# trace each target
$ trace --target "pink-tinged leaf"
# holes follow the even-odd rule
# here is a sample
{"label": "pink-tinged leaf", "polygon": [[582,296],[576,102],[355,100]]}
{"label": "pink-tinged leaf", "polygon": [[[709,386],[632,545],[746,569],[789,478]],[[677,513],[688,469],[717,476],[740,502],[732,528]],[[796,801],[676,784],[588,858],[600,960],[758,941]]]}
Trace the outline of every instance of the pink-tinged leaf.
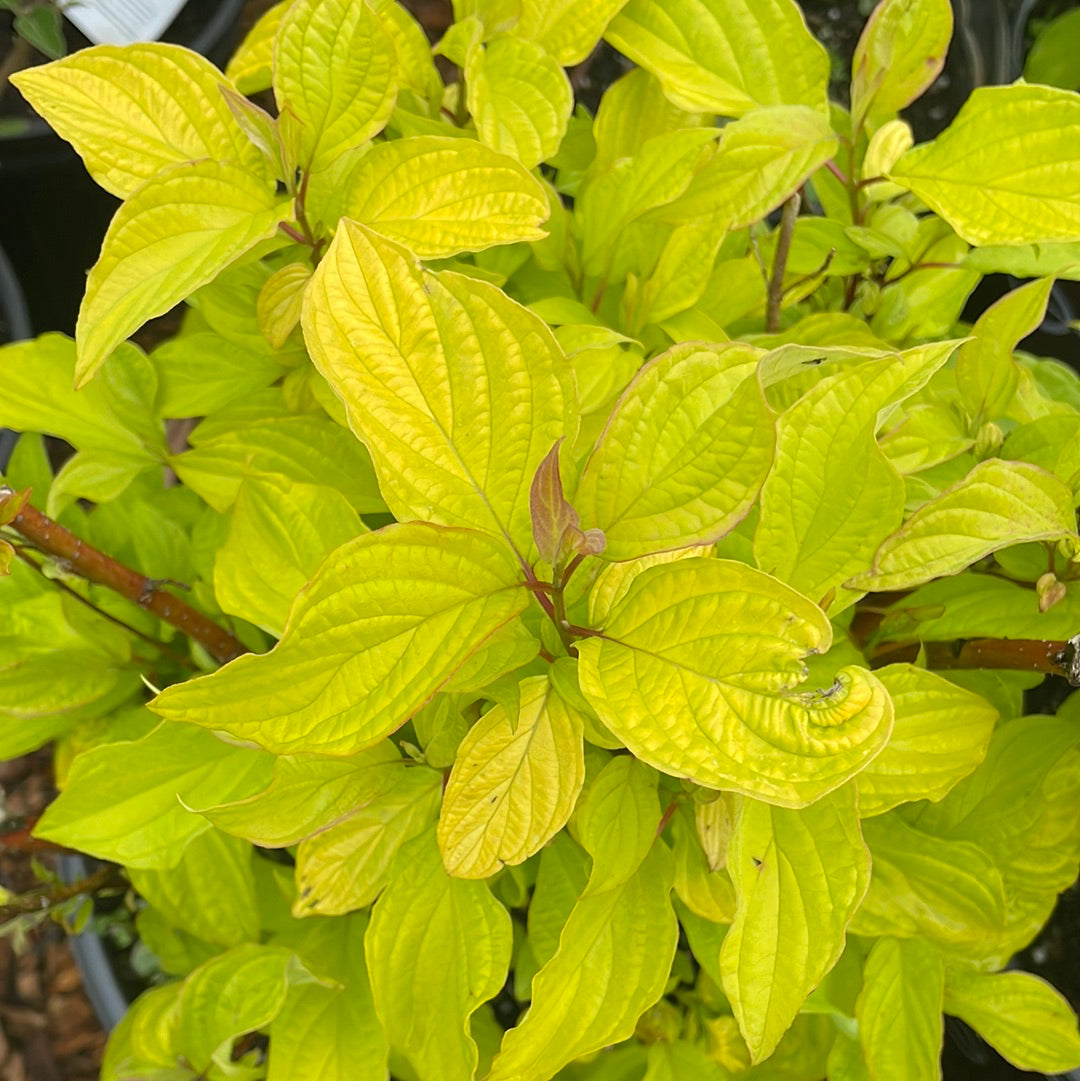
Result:
{"label": "pink-tinged leaf", "polygon": [[575,529],[580,533],[578,514],[565,498],[559,470],[559,449],[562,441],[561,437],[541,462],[534,477],[530,492],[530,506],[534,537],[540,557],[554,566],[563,547],[563,538],[567,531]]}

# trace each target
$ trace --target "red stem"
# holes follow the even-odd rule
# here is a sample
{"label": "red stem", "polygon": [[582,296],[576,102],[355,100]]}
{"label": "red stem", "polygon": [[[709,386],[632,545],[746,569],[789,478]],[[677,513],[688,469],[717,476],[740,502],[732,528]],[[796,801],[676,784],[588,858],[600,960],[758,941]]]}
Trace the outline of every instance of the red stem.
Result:
{"label": "red stem", "polygon": [[[8,524],[38,550],[56,559],[77,575],[91,582],[105,586],[175,627],[205,647],[218,663],[224,664],[249,650],[223,628],[179,598],[161,589],[161,583],[126,566],[88,544],[55,521],[26,503]],[[9,487],[0,485],[0,509],[19,496]]]}

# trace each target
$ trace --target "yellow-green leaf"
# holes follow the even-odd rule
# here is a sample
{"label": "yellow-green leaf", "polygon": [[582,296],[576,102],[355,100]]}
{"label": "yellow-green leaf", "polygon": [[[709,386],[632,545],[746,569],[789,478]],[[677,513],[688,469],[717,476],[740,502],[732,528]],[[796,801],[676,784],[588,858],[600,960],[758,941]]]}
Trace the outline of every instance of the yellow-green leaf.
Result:
{"label": "yellow-green leaf", "polygon": [[866,891],[870,873],[869,853],[860,836],[854,787],[848,785],[797,811],[773,806],[746,798],[738,811],[727,865],[736,891],[736,916],[725,938],[720,956],[723,985],[754,1063],[769,1057],[808,996],[839,958],[844,949],[846,927]]}
{"label": "yellow-green leaf", "polygon": [[316,171],[331,164],[344,150],[366,142],[383,128],[393,109],[397,93],[397,61],[393,43],[373,9],[363,0],[299,0],[286,11],[277,33],[274,52],[273,83],[279,113],[291,115],[298,123],[295,165],[306,171]]}
{"label": "yellow-green leaf", "polygon": [[627,879],[608,886],[587,886],[563,927],[557,951],[532,980],[532,1006],[521,1022],[506,1033],[486,1081],[546,1081],[570,1061],[631,1036],[639,1016],[660,998],[668,978],[679,932],[670,899],[673,872],[671,856],[663,845],[655,844],[641,865]]}
{"label": "yellow-green leaf", "polygon": [[773,459],[774,421],[755,373],[759,350],[737,343],[713,346],[690,343],[673,347],[643,368],[620,400],[586,466],[574,502],[586,527],[600,527],[607,537],[604,559],[627,560],[664,550],[717,541],[750,510]]}
{"label": "yellow-green leaf", "polygon": [[169,460],[182,482],[222,514],[233,505],[245,478],[276,475],[298,484],[332,488],[342,494],[358,513],[384,513],[385,505],[379,494],[371,461],[362,444],[348,431],[321,414],[291,414],[266,416],[262,409],[249,424],[238,421],[215,428],[204,423],[194,430],[189,440],[193,448]]}
{"label": "yellow-green leaf", "polygon": [[521,162],[527,170],[554,156],[562,141],[573,109],[573,92],[567,75],[558,62],[538,44],[510,34],[495,37],[470,49],[465,68],[468,107],[476,125],[478,137],[482,143]]}
{"label": "yellow-green leaf", "polygon": [[390,526],[338,548],[295,602],[281,642],[266,656],[246,655],[206,677],[168,687],[152,704],[157,714],[229,733],[237,739],[253,741],[279,754],[311,751],[331,755],[348,755],[373,744],[395,730],[434,694],[489,637],[516,617],[529,603],[528,593],[519,582],[520,567],[503,542],[474,531],[411,523]]}
{"label": "yellow-green leaf", "polygon": [[887,120],[921,95],[937,77],[943,67],[953,28],[952,6],[947,0],[886,0],[875,8],[860,37],[853,59],[851,92],[853,120],[857,126],[866,121]]}
{"label": "yellow-green leaf", "polygon": [[984,956],[988,944],[1004,925],[1006,897],[1001,872],[994,859],[979,845],[966,841],[945,839],[911,826],[895,811],[863,820],[862,829],[871,852],[873,871],[869,889],[850,929],[855,933],[868,936],[890,935],[906,938],[925,937],[962,955]]}
{"label": "yellow-green leaf", "polygon": [[269,1054],[267,1081],[386,1081],[388,1048],[374,1010],[364,951],[367,917],[359,914],[341,919],[306,922],[300,935],[293,931],[287,939],[304,961],[334,986],[314,983],[294,988],[270,1028],[271,1047]]}
{"label": "yellow-green leaf", "polygon": [[154,868],[127,868],[130,881],[141,897],[172,925],[209,943],[229,947],[258,939],[260,928],[255,879],[252,869],[253,849],[247,844],[212,828],[191,839],[176,865],[165,870]]}
{"label": "yellow-green leaf", "polygon": [[895,664],[875,671],[893,701],[895,719],[892,736],[886,748],[854,780],[859,793],[859,812],[864,817],[880,814],[903,802],[941,799],[958,781],[970,773],[985,757],[998,712],[987,700],[929,671],[905,664]]}
{"label": "yellow-green leaf", "polygon": [[34,108],[80,153],[95,181],[119,198],[129,198],[146,180],[178,164],[208,159],[245,165],[250,172],[259,160],[258,151],[249,143],[218,89],[225,77],[205,58],[179,46],[154,42],[123,46],[101,45],[86,49],[48,64],[29,68],[12,76],[12,81]]}
{"label": "yellow-green leaf", "polygon": [[274,44],[282,19],[291,4],[291,0],[281,0],[263,13],[235,51],[226,68],[226,75],[241,93],[247,95],[254,94],[271,88]]}
{"label": "yellow-green leaf", "polygon": [[1077,1029],[1077,1016],[1067,1000],[1049,984],[1035,975],[1019,971],[992,974],[961,966],[951,966],[946,973],[944,1011],[970,1025],[1007,1060],[1021,1070],[1050,1074],[1064,1073],[1080,1068],[1080,1034]]}
{"label": "yellow-green leaf", "polygon": [[[779,418],[776,463],[762,489],[760,521],[753,540],[756,564],[817,600],[869,563],[878,544],[903,521],[904,484],[874,439],[881,409],[917,391],[948,358],[956,343],[949,342],[917,348],[850,367],[822,380]],[[853,603],[859,595],[851,589],[838,588],[834,611]]]}
{"label": "yellow-green leaf", "polygon": [[866,1064],[869,1081],[936,1081],[941,1077],[940,1060],[943,1036],[942,1008],[945,982],[944,965],[941,957],[932,945],[920,939],[883,938],[874,945],[865,963],[862,988],[856,1004],[859,1038]]}
{"label": "yellow-green leaf", "polygon": [[902,156],[889,172],[888,177],[914,193],[945,219],[965,241],[978,245],[1015,245],[1080,239],[1080,187],[1062,183],[1061,178],[1076,168],[1076,143],[1080,135],[1080,95],[1049,87],[1019,83],[1006,87],[982,87],[975,90],[949,128],[929,144],[919,145]]}
{"label": "yellow-green leaf", "polygon": [[263,627],[279,637],[294,599],[330,551],[367,530],[345,496],[333,488],[302,484],[278,475],[248,477],[242,481],[231,514],[228,534],[218,551],[214,564],[214,591],[222,610]]}
{"label": "yellow-green leaf", "polygon": [[1041,326],[1054,280],[1047,278],[1028,283],[1008,293],[985,311],[972,328],[973,340],[961,344],[956,355],[956,381],[963,405],[976,431],[982,423],[1000,417],[1009,406],[1019,383],[1020,371],[1011,354],[1017,343]]}
{"label": "yellow-green leaf", "polygon": [[658,77],[669,99],[682,108],[738,116],[764,105],[805,105],[825,111],[829,61],[825,49],[812,37],[794,0],[694,0],[671,7],[660,0],[630,0],[609,26],[604,36],[626,55]]}
{"label": "yellow-green leaf", "polygon": [[478,1006],[495,995],[503,985],[511,956],[512,934],[510,915],[492,896],[485,883],[450,877],[444,870],[433,829],[403,847],[396,858],[389,885],[373,908],[365,948],[375,1007],[392,1051],[403,1059],[410,1074],[431,1081],[464,1081],[474,1076],[478,1059],[477,1046],[469,1031],[469,1019]]}
{"label": "yellow-green leaf", "polygon": [[539,43],[563,66],[568,67],[582,63],[597,44],[607,24],[627,0],[530,0],[522,0],[520,18],[514,29],[515,34]]}
{"label": "yellow-green leaf", "polygon": [[897,531],[883,541],[874,556],[871,569],[850,579],[846,584],[853,588],[877,592],[905,588],[958,572],[1000,548],[1031,541],[1052,541],[1076,535],[1076,522],[1071,489],[1056,476],[1028,463],[992,459],[979,463],[962,480],[922,506]]}
{"label": "yellow-green leaf", "polygon": [[772,577],[733,561],[693,558],[648,568],[638,575],[607,617],[603,637],[581,640],[579,674],[583,692],[605,725],[640,758],[661,770],[715,788],[735,790],[783,806],[802,807],[842,784],[882,750],[892,729],[892,707],[884,688],[870,672],[854,667],[841,669],[831,689],[800,693],[797,686],[806,677],[802,657],[829,649],[832,627],[816,605]]}
{"label": "yellow-green leaf", "polygon": [[617,160],[610,169],[590,179],[582,190],[579,203],[581,219],[581,256],[584,268],[588,274],[606,275],[611,272],[619,242],[626,230],[651,210],[671,202],[686,190],[694,174],[712,156],[717,132],[708,128],[688,128],[656,135],[645,142],[638,154]]}
{"label": "yellow-green leaf", "polygon": [[107,232],[100,257],[91,270],[76,327],[78,354],[76,377],[78,384],[86,383],[116,346],[149,319],[169,310],[261,241],[272,237],[289,210],[265,179],[238,165],[206,160],[174,167],[148,181],[120,207]]}
{"label": "yellow-green leaf", "polygon": [[557,372],[567,364],[545,323],[492,286],[454,273],[425,274],[407,251],[356,224],[344,222],[314,276],[305,299],[304,330],[315,364],[345,402],[352,427],[370,450],[385,499],[396,517],[468,525],[505,536],[525,550],[533,543],[528,489],[539,464],[563,431],[563,398]]}
{"label": "yellow-green leaf", "polygon": [[666,222],[685,222],[704,217],[719,217],[733,230],[759,221],[782,203],[836,153],[837,139],[822,111],[803,105],[781,105],[757,109],[724,127],[717,153],[694,177],[684,195],[648,216]]}
{"label": "yellow-green leaf", "polygon": [[516,159],[474,140],[428,135],[388,141],[365,153],[343,182],[339,215],[361,222],[425,258],[438,257],[509,243],[538,240],[545,235],[539,227],[549,216],[548,198],[539,182]]}
{"label": "yellow-green leaf", "polygon": [[221,830],[265,848],[277,848],[291,846],[358,811],[396,785],[406,768],[401,756],[390,741],[384,741],[344,759],[334,759],[310,755],[280,756],[274,760],[272,780],[265,789],[244,799],[205,806],[188,803]]}
{"label": "yellow-green leaf", "polygon": [[211,827],[207,819],[186,809],[224,798],[244,797],[266,785],[273,759],[259,751],[227,745],[208,732],[184,724],[162,724],[140,740],[102,745],[87,750],[73,761],[63,793],[50,804],[35,830],[38,836],[131,867],[165,869],[178,861],[187,843]]}
{"label": "yellow-green leaf", "polygon": [[365,907],[374,901],[388,881],[392,862],[400,847],[422,832],[435,821],[442,788],[442,774],[430,769],[417,767],[398,771],[395,783],[330,827],[302,840],[296,850],[296,879],[298,894],[293,906],[295,917],[339,915]]}
{"label": "yellow-green leaf", "polygon": [[304,291],[311,277],[312,269],[309,263],[296,262],[287,264],[273,273],[259,292],[256,311],[260,331],[274,349],[282,348],[291,333],[299,323]]}
{"label": "yellow-green leaf", "polygon": [[509,714],[502,704],[493,706],[469,731],[460,745],[446,789],[439,818],[438,837],[446,871],[459,878],[488,878],[506,864],[519,864],[540,849],[568,821],[585,778],[581,718],[557,693],[546,676],[533,676],[521,682],[517,717]]}

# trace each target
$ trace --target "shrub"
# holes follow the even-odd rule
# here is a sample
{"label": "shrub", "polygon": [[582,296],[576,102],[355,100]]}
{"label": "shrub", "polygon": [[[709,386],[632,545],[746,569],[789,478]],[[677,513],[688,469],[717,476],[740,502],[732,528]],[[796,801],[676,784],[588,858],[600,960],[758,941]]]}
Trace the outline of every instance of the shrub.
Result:
{"label": "shrub", "polygon": [[[439,50],[463,75],[445,87],[418,26],[392,1],[300,0],[271,10],[222,76],[201,58],[170,46],[96,47],[15,77],[22,92],[79,151],[96,180],[123,200],[89,280],[74,343],[55,334],[6,348],[0,422],[25,432],[6,476],[5,754],[55,739],[62,793],[37,825],[38,836],[123,865],[140,901],[138,932],[172,979],[142,995],[111,1039],[104,1078],[399,1078],[403,1081],[937,1077],[943,1010],[966,1020],[1021,1067],[1052,1072],[1080,1065],[1076,1018],[1060,994],[1030,974],[999,971],[1040,929],[1080,859],[1078,698],[1054,716],[1023,716],[1023,694],[1049,673],[1077,679],[1080,381],[1064,366],[1014,351],[1042,318],[1052,280],[1080,266],[1079,96],[1027,83],[978,90],[942,136],[917,148],[898,114],[939,72],[952,28],[947,0],[883,0],[856,53],[850,111],[825,101],[829,62],[790,0],[463,2]],[[595,117],[575,106],[566,69],[585,61],[601,35],[639,65],[606,92]],[[966,328],[959,314],[981,274],[1002,270],[1030,278]],[[146,355],[127,336],[185,300],[181,333]],[[77,452],[53,477],[38,432],[63,437]],[[273,89],[272,111],[246,97]]]}

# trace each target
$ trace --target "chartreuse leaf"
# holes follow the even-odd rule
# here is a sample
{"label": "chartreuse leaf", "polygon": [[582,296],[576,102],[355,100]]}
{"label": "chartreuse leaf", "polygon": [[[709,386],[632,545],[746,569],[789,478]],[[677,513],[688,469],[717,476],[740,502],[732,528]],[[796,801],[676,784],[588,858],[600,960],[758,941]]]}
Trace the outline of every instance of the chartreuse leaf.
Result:
{"label": "chartreuse leaf", "polygon": [[545,323],[491,285],[451,273],[424,273],[408,252],[359,225],[346,221],[339,229],[305,296],[304,331],[316,365],[346,404],[351,425],[370,450],[387,504],[398,519],[418,518],[474,527],[503,535],[527,551],[532,539],[528,489],[538,466],[563,431],[563,396],[558,374],[567,363]]}
{"label": "chartreuse leaf", "polygon": [[336,915],[352,911],[371,904],[387,883],[393,858],[401,846],[425,830],[437,817],[443,775],[433,770],[418,767],[402,771],[393,784],[331,826],[301,841],[296,852],[296,878],[298,895],[293,907],[293,916]]}
{"label": "chartreuse leaf", "polygon": [[831,689],[800,694],[796,689],[805,674],[802,657],[829,649],[832,626],[817,606],[774,578],[734,561],[692,558],[649,568],[638,575],[607,617],[603,636],[579,642],[581,688],[602,721],[635,755],[667,773],[689,778],[705,786],[740,791],[782,806],[803,807],[853,776],[884,748],[892,728],[892,706],[878,679],[860,667],[841,668]]}
{"label": "chartreuse leaf", "polygon": [[191,839],[183,851],[179,863],[166,870],[147,868],[128,868],[131,884],[143,899],[176,927],[207,942],[228,947],[259,939],[260,923],[255,894],[255,880],[252,868],[253,850],[250,845],[213,828]]}
{"label": "chartreuse leaf", "polygon": [[468,107],[481,142],[520,161],[525,168],[531,169],[555,154],[566,132],[573,106],[573,93],[568,77],[559,62],[540,45],[516,35],[498,35],[470,49],[465,67]]}
{"label": "chartreuse leaf", "polygon": [[293,932],[283,938],[311,969],[338,986],[309,983],[292,988],[287,1000],[270,1027],[270,1048],[267,1081],[386,1081],[388,1048],[374,1010],[364,951],[364,939],[368,924],[367,915],[358,914],[333,920],[308,921],[302,933]]}
{"label": "chartreuse leaf", "polygon": [[225,72],[227,77],[243,95],[251,95],[271,88],[274,44],[281,22],[292,0],[281,0],[263,13],[236,49],[229,61]]}
{"label": "chartreuse leaf", "polygon": [[206,819],[185,809],[181,801],[192,806],[246,796],[266,785],[273,759],[261,751],[231,746],[192,725],[162,724],[137,741],[106,744],[89,749],[74,759],[63,792],[47,809],[35,829],[38,836],[129,867],[163,870],[177,863],[187,843],[211,827]]}
{"label": "chartreuse leaf", "polygon": [[1080,279],[1080,242],[1010,246],[992,245],[973,249],[966,254],[962,261],[964,266],[985,273],[1006,273],[1019,277],[1040,277],[1049,276],[1074,280]]}
{"label": "chartreuse leaf", "polygon": [[1007,1060],[1020,1069],[1049,1074],[1063,1073],[1080,1067],[1080,1034],[1077,1030],[1077,1017],[1067,1000],[1049,984],[1035,975],[1019,971],[991,974],[960,965],[948,967],[945,980],[944,1011],[967,1022]]}
{"label": "chartreuse leaf", "polygon": [[941,799],[958,781],[972,772],[985,756],[997,718],[997,710],[983,698],[930,671],[899,663],[875,671],[893,702],[895,718],[892,735],[886,748],[854,779],[859,795],[859,813],[864,817],[880,814],[903,802]]}
{"label": "chartreuse leaf", "polygon": [[279,221],[290,214],[287,206],[266,181],[240,165],[207,160],[177,166],[148,180],[122,205],[110,225],[98,261],[91,269],[76,328],[78,355],[76,381],[85,384],[119,343],[148,319],[161,314],[211,280],[237,258],[276,232]]}
{"label": "chartreuse leaf", "polygon": [[446,256],[465,251],[478,251],[495,245],[536,240],[545,235],[539,227],[549,215],[548,201],[540,183],[514,158],[474,140],[432,135],[383,142],[365,153],[348,175],[341,192],[337,215],[361,222],[425,258]]}
{"label": "chartreuse leaf", "polygon": [[856,1004],[859,1037],[870,1081],[934,1081],[941,1076],[939,1063],[943,1036],[942,1010],[945,982],[944,964],[934,945],[918,938],[902,940],[888,937],[875,943],[865,963],[862,988]]}
{"label": "chartreuse leaf", "polygon": [[275,848],[290,846],[359,810],[397,784],[405,770],[403,759],[388,739],[343,759],[334,759],[311,755],[280,756],[274,760],[272,780],[264,790],[240,800],[193,807],[220,829],[262,847]]}
{"label": "chartreuse leaf", "polygon": [[382,22],[393,43],[396,55],[399,90],[411,90],[426,108],[437,110],[442,100],[444,85],[433,59],[431,45],[423,28],[406,7],[395,0],[375,0],[371,5]]}
{"label": "chartreuse leaf", "polygon": [[609,26],[604,36],[620,51],[658,77],[668,98],[682,108],[738,116],[763,105],[806,105],[824,111],[829,62],[824,48],[811,35],[794,0],[699,0],[673,9],[656,0],[630,0]]}
{"label": "chartreuse leaf", "polygon": [[[103,188],[125,200],[147,180],[175,165],[208,159],[252,167],[260,158],[236,123],[218,87],[225,79],[213,65],[197,53],[175,45],[155,42],[123,46],[99,45],[47,64],[17,72],[11,79],[24,97],[82,157],[90,173]],[[212,207],[217,200],[212,196],[207,202]]]}
{"label": "chartreuse leaf", "polygon": [[656,772],[624,755],[609,761],[590,784],[575,820],[578,839],[594,860],[588,884],[594,890],[622,884],[639,867],[653,846],[660,815]]}
{"label": "chartreuse leaf", "polygon": [[982,423],[999,417],[1010,404],[1019,382],[1020,372],[1011,354],[1018,342],[1042,324],[1053,281],[1048,278],[1029,283],[1005,295],[982,314],[972,329],[973,340],[963,343],[957,350],[955,361],[956,382],[962,403],[976,430]]}
{"label": "chartreuse leaf", "polygon": [[654,774],[640,763],[624,755],[611,761],[590,785],[578,814],[582,844],[594,858],[589,883],[570,912],[555,952],[532,980],[532,1006],[518,1025],[505,1034],[487,1081],[545,1081],[572,1060],[630,1036],[640,1015],[660,998],[668,978],[679,930],[669,898],[674,870],[666,846],[654,842],[659,813]]}
{"label": "chartreuse leaf", "polygon": [[658,80],[644,68],[636,67],[617,80],[605,91],[600,101],[592,128],[595,151],[589,170],[593,174],[598,175],[610,169],[619,159],[636,156],[651,137],[701,125],[706,118],[677,108],[665,96]]}
{"label": "chartreuse leaf", "polygon": [[736,894],[735,918],[725,938],[720,956],[723,985],[754,1063],[769,1057],[804,1002],[844,951],[846,926],[864,896],[870,875],[869,853],[860,836],[854,787],[848,785],[799,810],[774,807],[757,800],[744,799],[738,811],[727,864]]}
{"label": "chartreuse leaf", "polygon": [[176,1031],[176,1049],[192,1068],[209,1075],[212,1064],[223,1071],[231,1064],[232,1041],[237,1037],[265,1026],[275,1018],[284,1005],[290,986],[311,982],[313,977],[292,951],[282,946],[247,944],[235,947],[200,966],[184,982],[178,1005],[179,1021]]}
{"label": "chartreuse leaf", "polygon": [[686,190],[694,174],[712,155],[717,134],[716,129],[692,127],[658,134],[647,140],[635,155],[615,161],[609,169],[589,179],[580,195],[581,258],[585,271],[595,275],[608,274],[614,263],[618,243],[628,228],[650,211],[674,200]]}
{"label": "chartreuse leaf", "polygon": [[283,266],[273,273],[260,291],[256,311],[260,330],[274,350],[282,348],[299,322],[301,311],[303,294],[312,273],[310,264],[303,262],[293,262]]}
{"label": "chartreuse leaf", "polygon": [[979,463],[959,482],[922,506],[900,528],[881,543],[873,557],[871,569],[853,577],[845,584],[855,588],[877,592],[905,588],[958,572],[995,550],[1030,541],[1056,540],[1076,535],[1076,522],[1071,489],[1051,473],[1027,463],[992,459]]}
{"label": "chartreuse leaf", "polygon": [[365,948],[375,1007],[391,1049],[391,1069],[398,1057],[410,1074],[432,1081],[466,1081],[474,1075],[478,1060],[477,1046],[469,1032],[469,1018],[482,1003],[493,997],[504,983],[512,952],[511,919],[483,882],[453,878],[445,872],[433,829],[401,848],[394,863],[390,883],[373,908]]}
{"label": "chartreuse leaf", "polygon": [[[275,383],[284,372],[281,363],[267,352],[258,352],[230,341],[210,331],[181,332],[153,350],[150,359],[158,377],[158,392],[155,404],[156,416],[172,418],[204,416]],[[82,396],[101,381],[97,380],[78,392]],[[108,368],[116,367],[115,352]]]}
{"label": "chartreuse leaf", "polygon": [[[733,230],[760,220],[792,194],[835,153],[838,141],[822,111],[803,105],[780,105],[758,109],[723,127],[718,153],[696,174],[682,196],[648,216],[668,222],[687,222],[715,215]],[[813,270],[824,261],[818,259]]]}
{"label": "chartreuse leaf", "polygon": [[1005,895],[1000,868],[985,850],[973,842],[946,839],[907,824],[895,811],[864,820],[861,826],[873,860],[873,873],[868,893],[851,926],[852,931],[861,935],[891,935],[907,938],[922,936],[963,956],[973,953],[980,956],[1005,923]]}
{"label": "chartreuse leaf", "polygon": [[446,871],[459,878],[488,878],[506,864],[519,864],[540,849],[568,821],[584,781],[582,720],[574,708],[563,700],[545,675],[525,679],[519,687],[519,711],[515,717],[501,705],[495,705],[469,730],[460,746],[446,787],[439,819],[438,837]]}
{"label": "chartreuse leaf", "polygon": [[352,3],[347,0],[301,0],[290,7],[282,18],[274,46],[273,85],[279,113],[289,113],[299,122],[294,162],[304,171],[316,171],[327,166],[346,149],[364,143],[381,130],[393,109],[397,92],[397,63],[394,45],[378,17],[366,2]]}
{"label": "chartreuse leaf", "polygon": [[1075,241],[1080,234],[1080,191],[1059,182],[1063,172],[1075,167],[1075,142],[1080,130],[1080,96],[1068,91],[1020,82],[1008,87],[981,87],[974,91],[954,121],[935,141],[912,148],[888,171],[889,178],[914,193],[943,218],[969,243],[990,245],[1029,244],[1050,241]]}
{"label": "chartreuse leaf", "polygon": [[[703,919],[729,925],[735,917],[735,893],[730,877],[724,867],[727,855],[727,844],[725,839],[720,869],[712,868],[694,827],[694,815],[684,808],[679,808],[671,819],[671,838],[675,864],[674,886],[677,897],[694,913]],[[713,807],[722,802],[718,800],[711,805],[696,804],[695,809],[706,806]]]}
{"label": "chartreuse leaf", "polygon": [[135,1069],[154,1079],[162,1078],[166,1081],[190,1081],[192,1070],[178,1066],[174,1047],[176,1031],[179,1019],[177,1006],[184,986],[180,981],[145,990],[131,1005],[109,1037],[101,1069],[101,1081],[126,1081]]}
{"label": "chartreuse leaf", "polygon": [[948,0],[888,0],[876,7],[862,32],[853,57],[851,91],[853,122],[856,127],[868,120],[873,124],[890,118],[921,95],[936,78],[942,69],[953,30],[952,8]]}
{"label": "chartreuse leaf", "polygon": [[389,526],[336,549],[295,603],[282,639],[269,655],[245,655],[209,676],[172,686],[154,699],[153,711],[169,719],[181,719],[254,742],[279,754],[303,751],[345,756],[379,741],[406,721],[488,638],[520,614],[530,601],[527,591],[518,583],[519,565],[502,542],[473,530],[452,529],[416,522]]}
{"label": "chartreuse leaf", "polygon": [[1075,494],[1080,492],[1080,414],[1052,414],[1020,425],[1009,432],[1001,454],[1008,459],[1026,461],[1052,472],[1069,485]]}
{"label": "chartreuse leaf", "polygon": [[761,493],[761,515],[754,539],[754,556],[758,565],[816,600],[837,586],[836,611],[858,599],[857,591],[841,587],[854,571],[867,567],[877,546],[903,519],[905,485],[874,439],[881,409],[914,393],[945,363],[956,344],[949,342],[919,347],[843,369],[819,382],[779,418],[776,460]]}
{"label": "chartreuse leaf", "polygon": [[4,392],[0,399],[0,425],[24,432],[31,431],[58,436],[80,450],[102,451],[131,460],[133,468],[161,461],[166,448],[163,426],[152,416],[157,384],[153,369],[142,351],[133,346],[125,346],[115,352],[108,376],[76,392],[73,387],[76,358],[75,342],[62,334],[51,333],[2,347]]}
{"label": "chartreuse leaf", "polygon": [[377,513],[385,511],[369,456],[361,443],[347,430],[321,415],[266,416],[262,411],[254,420],[216,431],[203,424],[189,437],[192,449],[170,459],[170,464],[184,483],[220,513],[227,511],[235,502],[246,477],[261,481],[268,475],[276,475],[295,485],[335,489],[360,513]]}
{"label": "chartreuse leaf", "polygon": [[629,560],[661,550],[714,542],[734,526],[749,510],[771,465],[775,424],[754,371],[760,350],[736,343],[714,346],[691,343],[675,346],[645,366],[622,396],[584,470],[574,502],[587,525],[602,528],[607,539],[604,559]]}
{"label": "chartreuse leaf", "polygon": [[595,47],[610,20],[627,0],[549,0],[522,0],[520,18],[514,29],[515,34],[538,43],[564,67],[581,63]]}
{"label": "chartreuse leaf", "polygon": [[241,482],[231,516],[228,536],[218,550],[214,566],[214,592],[223,611],[244,618],[280,636],[294,598],[331,550],[367,530],[345,496],[333,488],[300,484],[279,475],[249,476]]}
{"label": "chartreuse leaf", "polygon": [[1023,850],[1027,836],[1037,829],[1046,802],[1041,790],[1052,770],[1080,741],[1080,732],[1072,721],[1063,717],[1032,716],[1015,719],[997,728],[984,762],[974,773],[963,781],[939,804],[918,804],[910,816],[916,827],[948,838],[979,843],[1004,864]]}

